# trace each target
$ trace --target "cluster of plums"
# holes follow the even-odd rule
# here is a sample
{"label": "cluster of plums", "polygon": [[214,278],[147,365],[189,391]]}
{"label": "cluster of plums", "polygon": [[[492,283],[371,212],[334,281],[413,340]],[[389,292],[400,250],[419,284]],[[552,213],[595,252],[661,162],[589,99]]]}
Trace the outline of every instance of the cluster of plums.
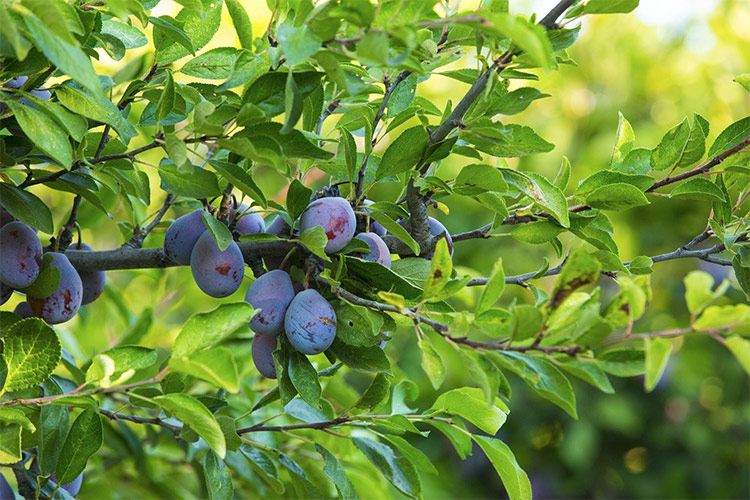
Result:
{"label": "cluster of plums", "polygon": [[[56,324],[68,321],[77,313],[81,305],[89,304],[98,298],[103,291],[106,283],[106,275],[105,271],[85,272],[78,272],[63,253],[55,252],[47,252],[51,257],[50,266],[59,270],[60,277],[58,286],[52,294],[44,298],[38,298],[27,295],[27,300],[18,304],[14,312],[24,318],[35,316],[41,318],[49,324]],[[6,303],[14,290],[22,290],[32,285],[38,277],[41,271],[43,250],[35,230],[23,223],[13,220],[5,211],[0,230],[0,304]],[[85,243],[79,242],[68,247],[75,250],[90,251],[94,249]]]}

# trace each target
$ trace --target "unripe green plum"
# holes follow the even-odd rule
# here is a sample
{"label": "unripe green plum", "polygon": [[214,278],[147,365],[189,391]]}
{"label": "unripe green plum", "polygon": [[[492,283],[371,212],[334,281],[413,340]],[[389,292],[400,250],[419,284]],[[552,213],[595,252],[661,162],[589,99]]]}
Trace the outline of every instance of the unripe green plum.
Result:
{"label": "unripe green plum", "polygon": [[198,239],[193,248],[190,261],[191,268],[195,282],[204,293],[216,298],[222,298],[230,295],[236,291],[241,284],[244,273],[244,260],[241,252],[236,242],[232,241],[224,251],[220,251],[210,232],[206,231]]}
{"label": "unripe green plum", "polygon": [[356,238],[366,243],[370,250],[370,254],[358,253],[353,255],[368,261],[380,263],[382,265],[389,268],[391,267],[391,257],[389,249],[381,237],[374,233],[361,233],[356,236]]}
{"label": "unripe green plum", "polygon": [[192,250],[198,240],[207,229],[202,217],[203,210],[199,209],[178,218],[170,225],[166,232],[164,242],[164,250],[166,255],[177,264],[184,265],[190,264]]}
{"label": "unripe green plum", "polygon": [[60,281],[57,289],[49,296],[43,299],[27,297],[35,316],[40,317],[49,324],[58,324],[70,320],[77,312],[81,305],[83,289],[81,278],[66,256],[62,253],[50,252],[52,259],[51,266],[58,269],[60,273]]}
{"label": "unripe green plum", "polygon": [[245,300],[255,308],[262,310],[251,319],[249,326],[255,333],[266,335],[278,335],[284,327],[284,317],[288,307],[295,294],[291,280],[288,274],[284,271],[276,269],[262,275],[251,284],[246,293]]}
{"label": "unripe green plum", "polygon": [[[94,301],[103,293],[106,283],[106,271],[85,271],[79,273],[83,286],[82,305],[88,304]],[[74,250],[89,251],[93,251],[93,248],[89,245],[82,242],[72,244],[69,248]]]}
{"label": "unripe green plum", "polygon": [[254,364],[260,374],[267,378],[273,379],[277,378],[275,363],[272,353],[277,349],[277,336],[256,334],[252,341],[251,351]]}
{"label": "unripe green plum", "polygon": [[299,352],[310,355],[322,353],[332,344],[336,334],[337,320],[333,306],[315,290],[309,289],[297,294],[290,304],[285,316],[285,329],[286,335],[292,346]]}
{"label": "unripe green plum", "polygon": [[42,256],[42,246],[34,230],[24,223],[16,221],[7,224],[0,229],[0,281],[13,288],[18,289],[30,286],[39,275]]}
{"label": "unripe green plum", "polygon": [[354,235],[356,228],[356,219],[353,209],[346,199],[339,197],[328,197],[315,200],[310,204],[302,215],[300,221],[300,232],[320,225],[325,231],[328,241],[325,247],[325,253],[331,253],[341,250],[350,242]]}
{"label": "unripe green plum", "polygon": [[235,225],[235,229],[240,235],[260,233],[265,231],[265,223],[261,215],[245,204],[241,204],[237,209],[235,218],[238,220]]}

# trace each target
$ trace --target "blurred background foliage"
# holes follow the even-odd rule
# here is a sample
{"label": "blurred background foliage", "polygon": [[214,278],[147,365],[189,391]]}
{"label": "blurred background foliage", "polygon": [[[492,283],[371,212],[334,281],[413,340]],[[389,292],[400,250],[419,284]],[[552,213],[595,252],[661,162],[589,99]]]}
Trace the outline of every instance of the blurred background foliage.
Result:
{"label": "blurred background foliage", "polygon": [[[578,422],[513,379],[512,413],[498,436],[509,445],[530,477],[536,498],[750,498],[750,383],[740,366],[722,346],[706,336],[677,340],[665,376],[655,391],[646,395],[640,379],[613,379],[616,395],[605,395],[573,379],[578,403]],[[620,110],[634,127],[638,146],[653,148],[666,130],[696,111],[711,122],[711,137],[750,111],[750,95],[731,79],[750,70],[750,6],[746,0],[643,0],[634,15],[585,17],[579,40],[568,52],[578,66],[568,65],[533,82],[514,81],[513,86],[532,85],[550,95],[507,121],[530,125],[556,147],[551,153],[510,161],[510,165],[554,177],[564,155],[574,168],[571,185],[605,166],[609,160]],[[192,313],[213,309],[219,303],[199,291],[186,268],[110,273],[105,299],[84,308],[74,320],[58,327],[64,347],[83,360],[115,343],[127,331],[144,329],[143,345],[170,346],[185,319]],[[672,251],[701,232],[711,206],[706,202],[652,199],[651,205],[612,215],[623,259]],[[91,460],[80,498],[132,498],[143,486],[167,498],[197,490],[199,478],[187,467],[158,465],[145,455],[140,463],[120,462],[101,453]],[[449,443],[436,435],[416,443],[431,459],[441,474],[423,476],[425,498],[496,498],[504,496],[503,486],[478,447],[467,461],[461,461]],[[455,265],[474,276],[486,275],[497,258],[503,256],[506,275],[538,269],[545,255],[555,265],[559,260],[551,247],[526,245],[504,236],[490,240],[470,240],[456,245]],[[688,325],[682,277],[701,265],[691,258],[658,264],[652,277],[654,303],[633,331],[650,331]],[[421,395],[417,407],[426,408],[436,396],[420,365],[415,339],[406,328],[385,347],[399,374],[418,383]],[[121,221],[117,205],[108,207],[115,218],[111,221],[91,207],[83,207],[79,216],[84,239],[98,249],[116,248],[125,241],[115,221]],[[454,234],[486,224],[480,205],[449,197],[441,200],[451,213],[433,212]],[[469,86],[435,75],[419,86],[418,93],[441,107],[449,98],[455,103]],[[250,362],[249,342],[237,342],[236,355],[244,374],[246,394],[269,389],[275,382],[258,380]],[[256,34],[264,32],[271,14],[264,0],[245,1]],[[285,180],[268,168],[257,179],[267,196],[283,200]],[[66,219],[70,205],[69,196],[37,190],[52,208],[57,222]],[[472,384],[457,357],[453,357],[444,389]],[[545,12],[554,1],[511,0],[512,12]],[[224,24],[208,48],[238,44],[226,11]],[[448,179],[472,159],[453,157],[444,161],[438,175]],[[325,388],[341,397],[362,382],[354,375]],[[101,51],[98,72],[115,76],[126,61],[113,62]],[[505,300],[533,301],[530,293],[517,287],[506,289]],[[370,193],[371,200],[395,200],[397,194],[384,187]],[[175,11],[176,4],[163,0],[154,15]],[[319,188],[326,179],[314,171],[308,177],[309,184]],[[159,246],[164,232],[155,230],[145,246]],[[152,452],[168,462],[172,452],[166,444]],[[744,296],[733,286],[724,301],[740,302]],[[130,71],[137,73],[146,63],[130,57]],[[705,268],[721,281],[732,271]],[[144,217],[162,204],[156,196],[150,208],[140,208]],[[242,301],[246,285],[225,301]],[[468,290],[459,299],[471,303],[477,290]],[[155,193],[159,181],[154,167],[149,173]],[[351,472],[352,479],[366,481],[367,472]],[[160,151],[143,158],[158,165]],[[174,218],[190,209],[177,205]],[[605,298],[614,291],[601,281]],[[4,306],[12,311],[20,295]],[[461,7],[473,8],[477,2],[462,2]],[[470,57],[460,64],[475,64]]]}

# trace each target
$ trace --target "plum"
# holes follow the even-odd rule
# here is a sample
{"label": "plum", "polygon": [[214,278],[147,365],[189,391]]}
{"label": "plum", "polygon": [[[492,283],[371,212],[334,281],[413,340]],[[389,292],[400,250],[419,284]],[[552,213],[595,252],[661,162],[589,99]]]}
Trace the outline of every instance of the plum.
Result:
{"label": "plum", "polygon": [[389,268],[391,267],[391,256],[387,246],[381,237],[374,233],[361,233],[356,236],[356,238],[366,243],[370,250],[370,254],[358,253],[354,254],[355,256],[368,261],[380,263],[382,265]]}
{"label": "plum", "polygon": [[81,305],[83,289],[81,278],[66,256],[62,253],[50,252],[52,259],[51,266],[57,268],[60,273],[60,280],[57,290],[44,299],[27,297],[35,316],[40,317],[50,324],[56,324],[68,321],[76,314]]}
{"label": "plum", "polygon": [[267,226],[265,232],[278,236],[282,236],[282,233],[286,233],[285,236],[288,236],[288,231],[289,227],[285,220],[280,216],[276,216]]}
{"label": "plum", "polygon": [[[384,349],[385,346],[387,341],[386,340],[382,340],[376,345],[382,349]],[[380,333],[388,337],[390,336],[388,331],[381,331]]]}
{"label": "plum", "polygon": [[257,233],[265,232],[265,223],[261,215],[255,211],[251,210],[249,206],[245,204],[242,204],[236,209],[237,219],[235,226],[236,231],[241,235]]}
{"label": "plum", "polygon": [[16,307],[13,312],[19,316],[24,319],[34,317],[34,313],[29,302],[25,301],[19,303]]}
{"label": "plum", "polygon": [[8,301],[12,295],[13,291],[13,288],[6,285],[1,282],[0,283],[0,305],[1,305]]}
{"label": "plum", "polygon": [[328,197],[315,200],[307,207],[300,220],[300,232],[316,226],[321,226],[325,231],[328,241],[325,247],[325,253],[333,253],[345,247],[353,237],[356,229],[356,217],[348,201],[340,197]]}
{"label": "plum", "polygon": [[11,222],[16,221],[16,218],[11,215],[8,211],[1,207],[0,208],[0,228]]}
{"label": "plum", "polygon": [[335,337],[337,321],[334,309],[316,290],[309,289],[303,291],[296,295],[290,304],[285,316],[285,327],[286,335],[292,346],[299,352],[310,355],[321,353],[331,345]]}
{"label": "plum", "polygon": [[275,379],[277,378],[274,359],[272,354],[277,347],[277,337],[268,335],[256,334],[252,341],[251,349],[253,361],[258,371],[266,378]]}
{"label": "plum", "polygon": [[0,475],[0,500],[15,500],[16,497],[14,491],[4,476]]}
{"label": "plum", "polygon": [[[25,84],[28,79],[28,76],[22,76],[7,82],[3,86],[4,88],[19,89]],[[28,92],[45,100],[49,100],[51,96],[50,92],[46,90],[37,90],[35,89]],[[36,109],[38,108],[23,96],[18,102],[31,108]],[[4,111],[6,104],[0,104],[0,112]]]}
{"label": "plum", "polygon": [[224,251],[220,251],[210,232],[206,231],[198,238],[191,253],[190,264],[195,282],[202,291],[212,297],[219,298],[228,296],[235,292],[241,284],[244,274],[244,262],[242,254],[237,244],[233,241]]}
{"label": "plum", "polygon": [[24,223],[16,221],[7,224],[0,229],[0,281],[11,287],[16,289],[28,287],[32,284],[39,274],[42,256],[42,246],[34,230]]}
{"label": "plum", "polygon": [[281,270],[273,270],[261,276],[252,283],[246,293],[245,300],[255,308],[262,310],[251,319],[249,326],[255,333],[266,335],[278,335],[283,328],[286,311],[295,294],[291,280],[288,274]]}
{"label": "plum", "polygon": [[198,240],[207,230],[202,217],[203,210],[199,209],[178,218],[167,229],[164,241],[164,250],[166,255],[177,264],[184,265],[190,264],[192,250]]}
{"label": "plum", "polygon": [[[385,236],[387,233],[386,229],[378,222],[372,221],[370,225],[370,230],[376,234],[381,237]],[[372,211],[366,207],[373,204],[374,202],[370,200],[364,200],[362,203],[364,212],[370,213]]]}
{"label": "plum", "polygon": [[[106,271],[88,271],[86,272],[79,272],[83,287],[82,305],[89,304],[98,298],[103,292],[106,282]],[[69,248],[74,250],[89,251],[93,251],[93,249],[90,245],[80,242],[71,245]]]}
{"label": "plum", "polygon": [[[70,495],[74,496],[78,494],[81,488],[82,484],[83,477],[83,473],[82,473],[69,483],[64,484],[59,487],[67,491]],[[40,472],[36,457],[32,462],[30,467],[30,471],[38,475]],[[57,483],[57,479],[54,472],[50,476],[50,481],[55,484]]]}
{"label": "plum", "polygon": [[[447,244],[451,257],[453,256],[453,242],[449,232],[443,224],[433,217],[428,217],[428,222],[430,230],[430,235],[434,237],[438,235],[445,234]],[[434,250],[421,255],[420,256],[426,259],[431,259],[434,254]],[[404,219],[397,221],[411,233],[411,226],[405,223]]]}

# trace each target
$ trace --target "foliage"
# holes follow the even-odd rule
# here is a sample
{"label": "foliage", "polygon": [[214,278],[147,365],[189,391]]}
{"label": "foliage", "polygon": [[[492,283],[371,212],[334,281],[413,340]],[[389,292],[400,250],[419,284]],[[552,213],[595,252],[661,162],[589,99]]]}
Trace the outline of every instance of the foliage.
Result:
{"label": "foliage", "polygon": [[[507,159],[549,152],[555,146],[530,127],[509,121],[546,94],[527,84],[573,63],[567,51],[579,34],[569,24],[590,15],[631,12],[639,2],[563,1],[543,19],[508,14],[508,1],[485,1],[477,11],[456,11],[434,1],[268,2],[274,13],[266,33],[255,33],[240,1],[181,1],[177,16],[151,14],[159,1],[70,2],[0,1],[0,82],[28,75],[22,87],[1,89],[0,203],[12,216],[52,237],[48,250],[66,251],[81,213],[117,214],[124,244],[114,252],[66,252],[78,271],[173,267],[160,248],[141,248],[160,233],[168,210],[204,206],[203,218],[220,250],[236,240],[255,278],[273,258],[286,256],[294,279],[317,288],[334,307],[338,320],[336,339],[324,356],[305,357],[282,337],[274,356],[279,385],[261,382],[250,361],[247,323],[258,311],[231,298],[209,311],[192,311],[169,347],[144,342],[155,314],[149,307],[137,319],[110,287],[105,295],[131,322],[114,345],[89,356],[61,349],[64,328],[2,312],[4,375],[0,441],[1,462],[13,465],[20,493],[31,498],[37,486],[27,462],[38,459],[41,494],[68,497],[64,490],[42,489],[53,471],[63,484],[76,478],[96,453],[112,457],[158,455],[158,460],[188,462],[211,499],[236,495],[306,497],[424,496],[421,477],[437,470],[414,443],[444,435],[463,459],[478,445],[493,465],[511,498],[530,498],[531,483],[512,450],[496,436],[515,408],[517,380],[576,419],[580,413],[571,379],[579,379],[608,394],[614,390],[609,377],[643,377],[644,389],[651,392],[663,375],[676,337],[705,335],[717,339],[750,373],[750,308],[744,303],[714,305],[730,287],[699,271],[685,276],[685,300],[691,316],[688,326],[637,333],[635,325],[656,297],[649,280],[661,262],[692,257],[734,269],[733,285],[750,297],[750,260],[748,207],[750,116],[718,132],[698,113],[668,129],[654,148],[637,147],[634,129],[621,114],[610,156],[598,160],[603,167],[574,186],[570,182],[573,165],[565,159],[554,177],[516,168]],[[445,234],[431,234],[427,206],[447,211],[447,200],[480,204],[488,224],[451,237],[452,244],[507,235],[527,245],[549,245],[562,263],[511,276],[499,259],[486,279],[461,274]],[[624,261],[615,238],[614,213],[647,205],[657,196],[706,202],[712,209],[704,231],[671,252]],[[325,234],[315,228],[296,234],[293,228],[312,198],[338,192],[353,204],[362,229],[375,219],[390,232],[384,239],[395,256],[391,269],[354,256],[364,249],[355,243],[327,255]],[[384,332],[391,338],[415,333],[423,367],[438,395],[417,409],[418,387],[391,362]],[[232,235],[231,196],[248,198],[256,209],[283,218],[293,229],[279,235]],[[440,77],[471,85],[441,108],[419,93],[426,80]],[[219,29],[225,2],[241,47],[204,48]],[[289,184],[285,203],[276,202],[257,180],[269,169]],[[75,195],[69,218],[58,222],[45,199],[62,193]],[[447,387],[446,377],[456,353],[469,377],[464,387]],[[127,61],[113,76],[97,75],[91,60],[103,56]],[[184,497],[185,491],[151,477],[153,494]],[[362,202],[385,185],[398,194],[362,209]],[[530,290],[532,301],[502,301],[511,285]],[[440,171],[444,161],[461,157],[463,161],[455,177]],[[326,172],[329,186],[315,194],[310,187],[318,171]],[[471,287],[482,287],[470,308],[461,297]],[[477,68],[452,69],[469,52]],[[142,154],[159,150],[159,166],[142,161]],[[42,86],[53,92],[50,101],[31,94]],[[539,287],[541,277],[557,275],[552,288]],[[54,287],[39,285],[36,293],[43,299]],[[125,57],[144,46],[149,49],[137,57]],[[618,291],[605,297],[605,283]]]}

